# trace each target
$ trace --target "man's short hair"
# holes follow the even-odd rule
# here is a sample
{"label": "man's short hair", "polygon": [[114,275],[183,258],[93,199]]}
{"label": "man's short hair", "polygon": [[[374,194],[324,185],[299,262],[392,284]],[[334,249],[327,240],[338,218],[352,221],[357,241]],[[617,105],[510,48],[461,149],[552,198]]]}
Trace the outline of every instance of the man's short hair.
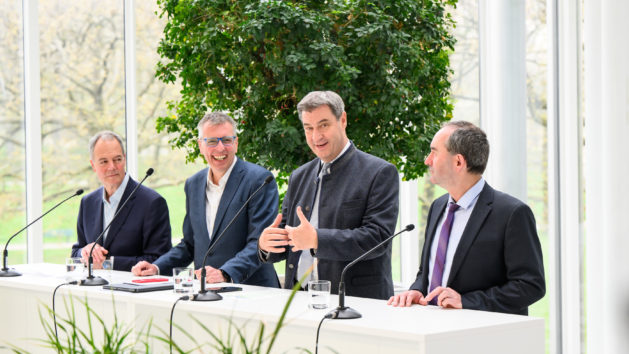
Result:
{"label": "man's short hair", "polygon": [[338,121],[341,117],[344,111],[344,103],[341,97],[336,93],[332,91],[312,91],[305,96],[298,104],[297,107],[299,118],[302,121],[302,115],[304,111],[311,112],[321,106],[326,105],[328,106]]}
{"label": "man's short hair", "polygon": [[94,151],[96,143],[101,139],[106,141],[117,140],[121,148],[123,156],[125,154],[124,145],[121,137],[117,133],[110,131],[100,131],[90,138],[89,145],[90,159],[94,159]]}
{"label": "man's short hair", "polygon": [[478,127],[471,123],[466,121],[452,121],[444,124],[443,127],[454,127],[455,129],[451,134],[445,144],[446,149],[453,154],[461,154],[467,163],[469,173],[482,174],[486,168],[490,149],[488,140],[485,132]]}
{"label": "man's short hair", "polygon": [[233,126],[234,135],[237,135],[236,131],[237,127],[236,123],[228,114],[221,112],[212,112],[206,114],[199,122],[197,126],[199,138],[203,138],[203,128],[206,123],[212,125],[219,125],[224,123],[228,123]]}

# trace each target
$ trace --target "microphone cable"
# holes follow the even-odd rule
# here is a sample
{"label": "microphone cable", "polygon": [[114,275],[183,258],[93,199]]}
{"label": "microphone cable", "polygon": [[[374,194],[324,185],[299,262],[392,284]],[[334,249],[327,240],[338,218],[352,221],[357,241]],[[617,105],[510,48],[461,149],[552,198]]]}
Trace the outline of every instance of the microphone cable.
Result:
{"label": "microphone cable", "polygon": [[318,349],[319,335],[322,324],[325,321],[323,320],[334,318],[337,311],[337,309],[326,314],[321,320],[318,325],[316,335],[315,350],[315,354],[318,354]]}
{"label": "microphone cable", "polygon": [[169,343],[170,353],[172,354],[173,339],[172,338],[173,320],[174,310],[178,302],[182,300],[188,300],[192,297],[188,295],[179,298],[175,301],[171,309],[170,315],[169,328]]}
{"label": "microphone cable", "polygon": [[53,319],[54,325],[55,337],[58,341],[58,334],[56,317],[55,302],[55,298],[57,290],[61,287],[65,285],[74,285],[78,284],[78,281],[70,281],[72,282],[68,282],[60,284],[54,289],[52,299],[52,307]]}

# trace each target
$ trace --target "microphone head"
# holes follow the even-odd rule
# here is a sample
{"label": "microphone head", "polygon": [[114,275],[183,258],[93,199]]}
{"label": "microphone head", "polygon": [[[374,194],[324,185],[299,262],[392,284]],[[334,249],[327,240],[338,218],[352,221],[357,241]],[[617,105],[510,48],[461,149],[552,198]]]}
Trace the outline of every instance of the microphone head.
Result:
{"label": "microphone head", "polygon": [[415,225],[414,224],[410,224],[406,226],[406,231],[410,231],[414,229],[415,227]]}
{"label": "microphone head", "polygon": [[75,195],[78,195],[76,196],[83,194],[84,190],[82,189],[80,189],[76,191]]}
{"label": "microphone head", "polygon": [[269,175],[269,177],[268,175],[264,181],[264,184],[268,184],[269,183],[273,180],[273,176],[271,175]]}
{"label": "microphone head", "polygon": [[146,172],[146,175],[149,176],[153,174],[154,170],[153,168],[149,168]]}

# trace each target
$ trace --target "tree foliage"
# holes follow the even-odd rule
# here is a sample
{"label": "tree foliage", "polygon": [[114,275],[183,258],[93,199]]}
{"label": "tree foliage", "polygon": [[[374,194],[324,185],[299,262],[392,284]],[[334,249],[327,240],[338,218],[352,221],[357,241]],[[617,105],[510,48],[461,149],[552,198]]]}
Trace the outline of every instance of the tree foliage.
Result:
{"label": "tree foliage", "polygon": [[157,0],[167,23],[158,51],[162,58],[157,67],[157,75],[163,82],[172,83],[180,79],[182,85],[181,98],[168,102],[171,115],[158,118],[157,130],[177,133],[171,143],[178,147],[187,149],[189,162],[200,156],[196,143],[196,124],[206,111],[229,111],[239,123],[239,156],[279,172],[280,184],[293,169],[314,157],[306,145],[295,107],[305,94],[313,90],[334,90],[344,99],[348,118],[348,135],[358,148],[394,163],[408,180],[425,173],[424,159],[431,139],[441,122],[451,118],[452,106],[449,100],[449,55],[455,42],[450,32],[454,23],[445,8],[456,0],[323,0],[297,1],[225,0]]}

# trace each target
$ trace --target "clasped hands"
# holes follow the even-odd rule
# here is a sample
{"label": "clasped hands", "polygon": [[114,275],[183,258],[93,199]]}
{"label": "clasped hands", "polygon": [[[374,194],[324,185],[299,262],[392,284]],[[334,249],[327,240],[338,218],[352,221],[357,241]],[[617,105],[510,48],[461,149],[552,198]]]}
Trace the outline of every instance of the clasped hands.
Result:
{"label": "clasped hands", "polygon": [[432,291],[425,298],[420,291],[414,290],[409,290],[393,296],[388,300],[387,304],[397,307],[407,307],[413,304],[427,305],[433,298],[437,297],[437,305],[444,308],[449,308],[462,309],[462,304],[461,295],[451,288],[439,286]]}
{"label": "clasped hands", "polygon": [[91,249],[94,247],[92,254],[92,269],[102,269],[102,263],[107,258],[108,250],[103,247],[99,244],[89,243],[81,249],[81,254],[82,262],[87,265]]}
{"label": "clasped hands", "polygon": [[284,253],[286,246],[291,246],[293,251],[297,251],[309,249],[316,249],[318,245],[317,231],[309,222],[303,213],[301,207],[297,207],[296,212],[301,224],[295,227],[289,226],[282,228],[279,227],[282,219],[282,214],[278,214],[272,225],[264,229],[259,239],[259,246],[264,251],[272,253]]}

